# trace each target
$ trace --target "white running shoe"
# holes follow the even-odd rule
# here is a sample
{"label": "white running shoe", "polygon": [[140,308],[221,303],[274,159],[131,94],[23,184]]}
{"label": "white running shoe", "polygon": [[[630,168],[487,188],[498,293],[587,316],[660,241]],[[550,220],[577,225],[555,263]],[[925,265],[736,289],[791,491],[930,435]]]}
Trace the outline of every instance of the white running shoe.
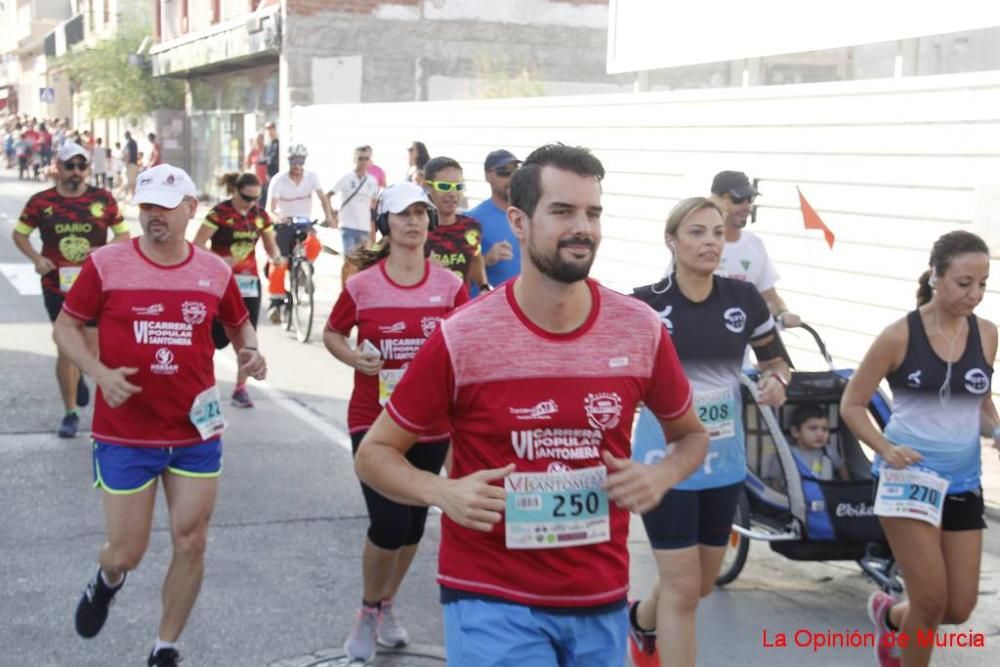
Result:
{"label": "white running shoe", "polygon": [[360,661],[367,663],[373,659],[376,649],[375,642],[377,630],[380,618],[379,608],[363,606],[358,613],[356,623],[343,648],[347,657],[354,661]]}
{"label": "white running shoe", "polygon": [[393,648],[401,648],[405,646],[409,643],[409,635],[405,628],[403,628],[396,618],[393,612],[392,600],[383,600],[381,604],[381,616],[377,633],[377,643],[383,646]]}

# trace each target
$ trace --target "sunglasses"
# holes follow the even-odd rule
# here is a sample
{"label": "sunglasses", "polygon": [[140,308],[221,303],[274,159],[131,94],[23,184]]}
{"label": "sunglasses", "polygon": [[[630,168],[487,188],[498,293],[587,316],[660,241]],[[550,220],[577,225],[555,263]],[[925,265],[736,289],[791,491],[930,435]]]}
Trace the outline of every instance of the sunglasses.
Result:
{"label": "sunglasses", "polygon": [[289,160],[290,165],[292,165],[299,166],[304,165],[306,160],[303,158],[293,158]]}
{"label": "sunglasses", "polygon": [[237,194],[244,200],[249,201],[255,201],[259,197],[259,193],[257,194],[252,194],[237,190]]}
{"label": "sunglasses", "polygon": [[497,176],[503,178],[510,177],[515,171],[511,169],[496,169],[492,172]]}
{"label": "sunglasses", "polygon": [[74,170],[81,171],[86,171],[88,168],[88,161],[65,161],[61,163],[64,169],[70,171]]}
{"label": "sunglasses", "polygon": [[465,183],[461,181],[456,182],[452,181],[438,181],[428,180],[424,182],[438,192],[449,192],[454,191],[461,192],[465,191],[466,187]]}
{"label": "sunglasses", "polygon": [[737,197],[731,194],[729,196],[733,204],[740,205],[747,202],[753,202],[757,195],[753,194],[742,197]]}

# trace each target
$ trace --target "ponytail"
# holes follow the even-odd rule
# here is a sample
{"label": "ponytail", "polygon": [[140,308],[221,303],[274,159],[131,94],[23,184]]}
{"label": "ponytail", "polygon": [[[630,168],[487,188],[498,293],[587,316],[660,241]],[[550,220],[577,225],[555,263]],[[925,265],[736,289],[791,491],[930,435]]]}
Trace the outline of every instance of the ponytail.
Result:
{"label": "ponytail", "polygon": [[361,270],[369,268],[389,256],[391,247],[388,238],[384,238],[369,249],[363,245],[347,256],[347,261]]}
{"label": "ponytail", "polygon": [[930,302],[933,295],[933,289],[930,283],[932,272],[929,268],[919,277],[919,285],[916,294],[917,306],[919,307]]}
{"label": "ponytail", "polygon": [[217,185],[226,189],[226,193],[231,195],[237,188],[237,182],[240,176],[239,172],[229,172],[218,177],[217,181]]}

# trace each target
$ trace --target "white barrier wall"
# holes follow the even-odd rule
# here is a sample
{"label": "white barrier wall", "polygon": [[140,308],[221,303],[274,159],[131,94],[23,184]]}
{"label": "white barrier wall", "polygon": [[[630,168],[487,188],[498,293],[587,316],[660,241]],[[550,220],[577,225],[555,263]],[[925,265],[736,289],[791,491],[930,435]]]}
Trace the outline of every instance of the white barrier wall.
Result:
{"label": "white barrier wall", "polygon": [[[619,95],[423,103],[314,106],[293,108],[290,141],[306,143],[310,150],[309,168],[318,170],[327,185],[351,168],[352,149],[361,143],[373,145],[375,162],[386,170],[390,182],[404,178],[407,146],[415,139],[426,143],[432,155],[448,155],[462,162],[470,188],[470,206],[488,195],[481,162],[490,149],[507,148],[522,158],[539,144],[555,141],[590,147],[605,165],[603,243],[592,275],[620,291],[659,279],[667,260],[662,231],[666,213],[679,198],[707,194],[713,173],[725,169],[741,170],[760,180],[757,219],[751,229],[762,236],[782,276],[778,289],[792,309],[822,332],[838,364],[856,366],[876,333],[913,307],[918,275],[926,268],[932,242],[946,231],[965,229],[989,236],[996,258],[1000,253],[1000,71],[979,74],[836,83]],[[829,250],[819,231],[804,231],[795,186],[800,189],[837,237],[835,249]],[[989,293],[979,313],[1000,321],[1000,262],[995,261]],[[808,338],[785,336],[799,366],[815,363]]]}

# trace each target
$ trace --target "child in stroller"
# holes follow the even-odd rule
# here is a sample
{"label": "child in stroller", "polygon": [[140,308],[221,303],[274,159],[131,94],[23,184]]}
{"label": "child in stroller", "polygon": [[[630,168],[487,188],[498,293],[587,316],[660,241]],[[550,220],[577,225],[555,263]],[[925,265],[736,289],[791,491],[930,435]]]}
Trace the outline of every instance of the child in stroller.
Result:
{"label": "child in stroller", "polygon": [[[829,442],[830,424],[827,406],[803,404],[795,407],[791,416],[789,432],[791,439],[792,451],[796,465],[802,475],[825,481],[849,481],[850,477],[846,464],[835,447],[831,447]],[[774,488],[783,488],[785,477],[778,457],[773,457],[764,476],[764,481]]]}

